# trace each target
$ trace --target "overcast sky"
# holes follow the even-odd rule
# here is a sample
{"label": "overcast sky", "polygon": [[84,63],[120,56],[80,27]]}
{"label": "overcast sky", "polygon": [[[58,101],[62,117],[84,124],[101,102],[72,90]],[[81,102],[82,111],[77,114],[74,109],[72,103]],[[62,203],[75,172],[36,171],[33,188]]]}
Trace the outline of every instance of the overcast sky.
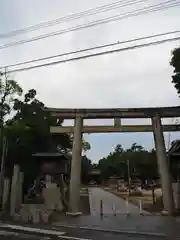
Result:
{"label": "overcast sky", "polygon": [[[18,81],[22,86],[26,90],[33,88],[37,90],[39,99],[43,101],[47,106],[61,108],[72,107],[81,108],[135,107],[143,107],[170,106],[179,105],[179,99],[171,82],[172,69],[169,64],[172,49],[180,45],[180,41],[140,49],[73,62],[66,63],[59,65],[13,74],[14,79]],[[180,7],[176,7],[164,11],[142,15],[65,34],[26,44],[0,50],[0,66],[31,59],[60,53],[66,51],[73,51],[82,48],[140,37],[157,33],[166,32],[180,29]],[[113,2],[113,0],[98,0],[94,1],[78,0],[37,0],[7,0],[1,2],[0,27],[0,33],[5,33],[10,31],[57,18],[69,14],[74,13]],[[151,148],[154,146],[152,134],[143,133],[135,134],[92,134],[84,137],[90,142],[92,149],[88,155],[95,161],[108,154],[117,143],[121,144],[125,147],[130,147],[133,142],[141,144],[146,148]],[[125,8],[119,8],[113,11],[99,14],[84,18],[71,22],[66,22],[53,27],[25,34],[9,39],[0,39],[0,45],[19,40],[30,38],[41,34],[62,29],[102,18],[129,11],[159,2],[165,2],[162,0],[150,0],[143,3],[135,4]],[[111,123],[111,120],[94,120],[87,123],[95,124]],[[126,123],[147,123],[147,120],[123,121]],[[178,133],[172,135],[172,139],[179,137]],[[168,133],[164,138],[168,141]]]}

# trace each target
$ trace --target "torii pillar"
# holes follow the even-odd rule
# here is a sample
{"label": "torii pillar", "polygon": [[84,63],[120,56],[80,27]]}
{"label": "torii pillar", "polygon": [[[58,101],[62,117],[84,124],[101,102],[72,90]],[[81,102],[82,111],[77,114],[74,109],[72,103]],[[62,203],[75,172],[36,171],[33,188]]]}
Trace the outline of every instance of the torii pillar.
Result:
{"label": "torii pillar", "polygon": [[160,176],[161,180],[161,184],[163,196],[163,201],[164,209],[167,213],[169,215],[173,215],[175,209],[174,206],[173,194],[171,177],[170,175],[166,150],[163,133],[162,125],[160,116],[157,115],[152,118],[152,122],[154,137],[155,144],[156,150],[157,160]]}
{"label": "torii pillar", "polygon": [[121,125],[121,119],[119,118],[114,118],[114,127],[119,127],[120,129]]}
{"label": "torii pillar", "polygon": [[70,178],[69,195],[69,212],[66,214],[75,216],[77,215],[81,215],[81,213],[79,209],[80,205],[80,196],[81,176],[81,170],[82,146],[82,133],[83,123],[83,119],[82,117],[77,115],[74,122],[74,129],[73,146],[72,151],[71,170]]}

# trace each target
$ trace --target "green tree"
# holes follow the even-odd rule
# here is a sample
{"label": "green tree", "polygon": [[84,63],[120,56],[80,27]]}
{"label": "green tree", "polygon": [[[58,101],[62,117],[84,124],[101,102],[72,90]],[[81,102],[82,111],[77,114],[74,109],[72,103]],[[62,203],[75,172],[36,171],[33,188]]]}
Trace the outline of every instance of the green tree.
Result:
{"label": "green tree", "polygon": [[91,172],[92,168],[92,164],[90,159],[85,155],[83,156],[82,157],[82,164],[81,175],[81,179],[83,184],[87,184],[89,181],[89,173]]}
{"label": "green tree", "polygon": [[82,142],[82,147],[84,156],[82,156],[82,162],[81,175],[81,179],[83,184],[87,184],[89,181],[89,173],[91,172],[92,168],[92,163],[90,159],[86,156],[87,150],[88,152],[91,148],[91,147],[90,143],[83,139]]}
{"label": "green tree", "polygon": [[4,169],[5,163],[4,165],[5,158],[5,154],[7,146],[5,146],[4,141],[5,133],[4,128],[5,122],[9,116],[12,112],[12,108],[14,103],[14,99],[18,96],[21,96],[22,94],[22,89],[17,82],[10,78],[6,73],[4,74],[0,73],[0,163],[1,167],[0,178],[0,197],[2,193],[1,191],[3,182],[4,173]]}
{"label": "green tree", "polygon": [[[36,97],[36,91],[33,89],[24,95],[24,101],[21,101],[15,98],[13,110],[17,112],[11,120],[7,121],[7,132],[9,139],[17,143],[13,148],[20,149],[21,153],[27,153],[31,154],[37,152],[50,151],[54,151],[57,147],[58,144],[61,144],[64,148],[71,147],[70,140],[68,135],[64,135],[52,136],[50,132],[50,125],[61,125],[63,120],[55,117],[50,116],[50,114],[45,111],[45,107],[43,103],[39,101]],[[19,158],[22,156],[18,156]]]}
{"label": "green tree", "polygon": [[6,164],[7,174],[11,175],[12,167],[15,163],[19,163],[23,169],[25,173],[25,182],[30,182],[36,175],[39,170],[39,163],[35,162],[33,158],[32,159],[32,154],[38,152],[55,152],[60,144],[65,150],[72,147],[70,138],[68,134],[55,135],[55,136],[50,133],[50,125],[62,125],[63,120],[56,117],[52,117],[46,110],[46,108],[44,104],[36,98],[36,91],[33,89],[27,92],[24,96],[24,100],[15,99],[13,109],[15,113],[14,117],[6,122],[5,130],[8,141],[8,154]]}
{"label": "green tree", "polygon": [[[89,142],[83,139],[82,140],[82,151],[85,156],[87,152],[87,151],[91,150],[91,146]],[[71,142],[73,142],[73,134],[71,134],[69,135]]]}
{"label": "green tree", "polygon": [[5,123],[4,122],[4,119],[7,114],[10,114],[14,103],[14,99],[18,97],[16,96],[21,96],[23,91],[22,90],[22,89],[16,81],[12,79],[6,74],[1,74],[0,81],[0,116],[1,122]]}
{"label": "green tree", "polygon": [[102,158],[99,162],[99,166],[98,166],[101,171],[101,176],[103,180],[107,179],[111,176],[123,176],[125,171],[125,158],[124,151],[121,145],[119,143],[115,148],[113,152],[110,152],[108,156],[104,158]]}
{"label": "green tree", "polygon": [[174,85],[179,95],[180,95],[180,47],[178,48],[177,48],[172,51],[172,56],[171,61],[170,63],[172,67],[173,65],[174,71],[174,75],[172,77],[172,82]]}
{"label": "green tree", "polygon": [[123,153],[124,150],[123,149],[121,145],[119,144],[117,144],[115,148],[114,153],[119,154]]}
{"label": "green tree", "polygon": [[91,149],[91,147],[90,143],[86,141],[83,139],[82,142],[82,147],[84,154],[87,154],[85,153]]}
{"label": "green tree", "polygon": [[107,180],[109,177],[114,176],[122,177],[126,179],[128,178],[128,162],[126,161],[129,161],[130,173],[132,178],[134,177],[138,177],[142,179],[142,180],[149,179],[153,179],[157,177],[158,176],[157,169],[156,156],[155,151],[149,151],[145,150],[142,146],[138,145],[134,142],[131,147],[131,148],[124,150],[121,145],[118,144],[113,152],[110,152],[108,156],[100,160],[99,163],[98,167],[101,171],[101,176],[103,180]]}
{"label": "green tree", "polygon": [[22,94],[22,89],[17,82],[9,77],[6,73],[4,74],[1,73],[0,76],[0,146],[1,156],[2,154],[3,141],[4,131],[4,124],[6,119],[12,111],[13,106],[14,104],[14,100],[17,96],[21,96]]}

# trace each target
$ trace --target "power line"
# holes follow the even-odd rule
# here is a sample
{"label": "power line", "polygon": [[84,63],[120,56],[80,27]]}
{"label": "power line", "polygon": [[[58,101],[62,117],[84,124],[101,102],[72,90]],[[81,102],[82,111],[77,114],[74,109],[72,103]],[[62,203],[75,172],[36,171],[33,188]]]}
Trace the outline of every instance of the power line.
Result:
{"label": "power line", "polygon": [[[59,31],[52,32],[48,34],[40,35],[36,37],[25,40],[21,40],[16,42],[11,43],[2,45],[1,44],[0,49],[2,49],[10,47],[19,45],[36,41],[51,37],[66,33],[78,30],[96,26],[97,25],[103,24],[114,21],[120,20],[131,17],[140,15],[141,14],[159,11],[164,10],[168,8],[175,7],[180,5],[180,1],[176,2],[173,1],[175,0],[170,0],[172,1],[168,1],[147,7],[131,11],[123,14],[119,14],[114,16],[101,19],[94,21],[89,22],[86,24],[77,25],[77,26],[69,28],[63,29]],[[171,2],[172,2],[172,4],[168,4]]]}
{"label": "power line", "polygon": [[110,54],[118,52],[126,51],[135,49],[145,47],[147,47],[164,43],[169,42],[180,40],[180,36],[178,37],[170,38],[156,41],[148,43],[141,44],[128,47],[115,49],[113,50],[106,51],[94,53],[92,54],[88,54],[81,56],[77,57],[73,57],[68,59],[61,60],[48,63],[44,63],[44,64],[37,65],[21,68],[14,69],[12,70],[8,70],[7,73],[11,73],[25,71],[31,70],[37,68],[47,67],[48,66],[55,65],[67,62],[80,60],[83,59],[100,56],[103,55]]}
{"label": "power line", "polygon": [[[139,9],[129,12],[123,14],[119,14],[111,17],[101,19],[94,21],[88,22],[90,23],[78,25],[74,27],[63,29],[59,31],[52,32],[48,34],[41,35],[36,37],[25,40],[21,40],[16,42],[11,43],[0,46],[0,50],[1,49],[26,43],[35,41],[55,36],[69,32],[70,32],[86,28],[95,26],[101,24],[107,23],[111,21],[114,21],[122,19],[133,16],[136,16],[143,13],[147,13],[149,12],[162,10],[167,8],[177,6],[177,3],[175,3],[173,2],[177,0],[170,0],[172,1],[167,1],[163,3],[152,5],[151,6]],[[172,3],[174,4],[164,6],[164,5],[168,3]],[[179,6],[180,2],[178,2],[178,4]],[[156,8],[156,7],[160,7],[161,8]],[[150,9],[153,8],[155,9]]]}
{"label": "power line", "polygon": [[0,34],[0,38],[7,38],[19,35],[25,33],[38,30],[42,28],[46,28],[52,26],[65,22],[67,22],[78,19],[82,17],[90,16],[93,15],[108,11],[123,7],[128,6],[134,5],[141,2],[145,2],[149,0],[128,0],[120,0],[122,1],[117,1],[113,3],[104,5],[86,10],[78,13],[70,14],[66,16],[60,17],[53,20],[44,22],[34,25],[24,28],[15,30],[7,33]]}
{"label": "power line", "polygon": [[110,47],[117,45],[129,43],[135,42],[143,40],[145,40],[157,37],[165,36],[167,35],[180,33],[180,30],[174,30],[176,31],[172,31],[163,33],[155,34],[143,37],[135,38],[129,40],[121,41],[117,41],[113,43],[105,44],[83,49],[61,53],[54,55],[40,58],[32,59],[34,60],[29,60],[12,64],[0,67],[0,69],[11,68],[9,67],[14,67],[26,64],[33,63],[41,61],[48,60],[59,57],[75,54],[84,52],[88,51],[95,50],[103,48]]}

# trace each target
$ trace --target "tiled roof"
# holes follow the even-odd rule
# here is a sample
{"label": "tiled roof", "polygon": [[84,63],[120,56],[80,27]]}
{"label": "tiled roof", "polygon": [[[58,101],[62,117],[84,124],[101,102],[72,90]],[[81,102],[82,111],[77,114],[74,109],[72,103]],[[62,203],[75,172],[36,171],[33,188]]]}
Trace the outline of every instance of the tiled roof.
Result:
{"label": "tiled roof", "polygon": [[173,140],[171,147],[168,152],[168,155],[180,155],[180,140],[175,140],[174,142]]}

